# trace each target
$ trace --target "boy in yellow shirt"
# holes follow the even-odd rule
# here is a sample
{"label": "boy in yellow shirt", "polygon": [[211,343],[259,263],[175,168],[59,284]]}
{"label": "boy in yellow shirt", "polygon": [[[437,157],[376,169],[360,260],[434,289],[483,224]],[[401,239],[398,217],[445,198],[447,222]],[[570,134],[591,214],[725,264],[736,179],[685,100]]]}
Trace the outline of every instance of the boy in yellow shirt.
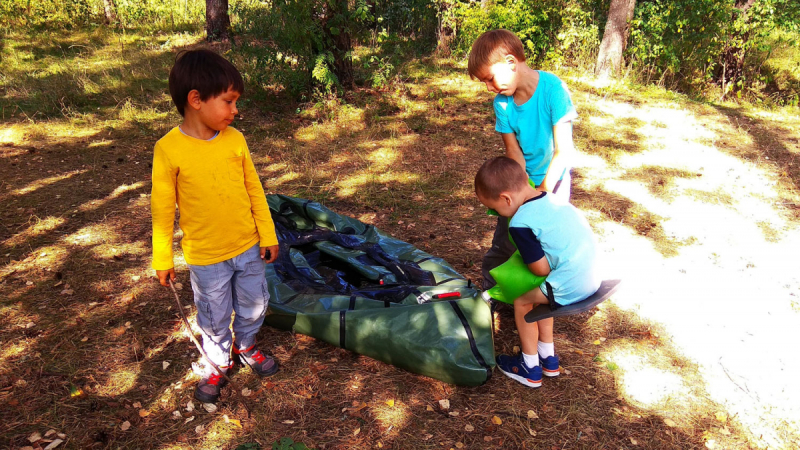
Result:
{"label": "boy in yellow shirt", "polygon": [[[209,50],[193,50],[179,54],[169,76],[169,90],[176,107],[185,120],[156,143],[153,162],[151,207],[153,226],[153,266],[161,284],[168,287],[168,279],[175,280],[173,257],[173,235],[176,202],[180,213],[180,226],[184,234],[181,244],[190,273],[204,349],[210,359],[225,372],[232,366],[231,350],[259,376],[268,376],[278,371],[277,361],[255,348],[256,336],[263,322],[269,298],[265,276],[265,263],[272,263],[278,256],[278,241],[265,195],[243,135],[229,126],[238,113],[236,102],[245,89],[241,75],[229,61]],[[210,367],[206,367],[201,381],[195,391],[195,398],[205,403],[217,402],[224,379]],[[234,311],[233,332],[229,329]]]}

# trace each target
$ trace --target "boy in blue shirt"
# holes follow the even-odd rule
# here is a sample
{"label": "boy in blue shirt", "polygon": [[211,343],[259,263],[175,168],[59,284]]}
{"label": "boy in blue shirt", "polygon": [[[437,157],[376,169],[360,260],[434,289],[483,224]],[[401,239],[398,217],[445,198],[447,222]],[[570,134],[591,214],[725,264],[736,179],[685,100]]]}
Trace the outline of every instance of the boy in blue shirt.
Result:
{"label": "boy in blue shirt", "polygon": [[[471,77],[485,83],[489,91],[497,94],[494,100],[494,108],[496,119],[496,129],[501,135],[506,151],[506,156],[519,163],[539,191],[550,192],[555,201],[568,203],[570,194],[570,155],[574,150],[571,121],[578,117],[565,84],[553,74],[527,67],[522,41],[512,32],[500,29],[486,32],[474,42],[469,56],[468,71]],[[484,257],[482,262],[483,288],[487,290],[496,284],[489,271],[508,260],[515,248],[508,240],[508,221],[501,216],[498,220],[491,247]]]}
{"label": "boy in blue shirt", "polygon": [[483,163],[475,178],[475,191],[481,203],[509,219],[509,233],[523,260],[533,274],[546,277],[545,283],[514,300],[515,322],[520,336],[522,353],[518,356],[497,356],[497,367],[509,377],[529,387],[540,387],[543,375],[553,377],[560,375],[559,362],[554,350],[552,318],[530,323],[525,322],[525,315],[539,304],[549,304],[552,309],[580,301],[596,292],[601,282],[596,270],[596,249],[594,237],[588,222],[572,204],[553,201],[553,194],[533,188],[528,181],[528,175],[517,162],[507,157],[500,156]]}

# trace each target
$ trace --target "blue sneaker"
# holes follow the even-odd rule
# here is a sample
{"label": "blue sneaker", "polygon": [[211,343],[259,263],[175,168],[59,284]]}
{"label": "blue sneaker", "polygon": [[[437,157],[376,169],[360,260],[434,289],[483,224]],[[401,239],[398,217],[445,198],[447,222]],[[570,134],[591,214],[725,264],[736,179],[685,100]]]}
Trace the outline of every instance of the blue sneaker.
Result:
{"label": "blue sneaker", "polygon": [[496,358],[498,368],[507,376],[529,387],[540,387],[542,383],[542,369],[539,365],[530,368],[525,365],[522,354],[517,356],[501,355]]}
{"label": "blue sneaker", "polygon": [[543,375],[549,377],[557,377],[560,373],[560,367],[559,360],[558,356],[554,355],[555,356],[550,356],[544,359],[540,358],[539,361],[542,368]]}

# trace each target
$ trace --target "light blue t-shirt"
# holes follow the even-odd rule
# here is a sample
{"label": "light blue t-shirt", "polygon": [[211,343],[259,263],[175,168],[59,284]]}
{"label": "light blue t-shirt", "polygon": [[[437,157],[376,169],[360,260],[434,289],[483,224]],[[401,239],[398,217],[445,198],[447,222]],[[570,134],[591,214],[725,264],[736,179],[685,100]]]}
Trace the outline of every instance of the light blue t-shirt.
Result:
{"label": "light blue t-shirt", "polygon": [[[509,228],[522,257],[526,264],[538,260],[542,250],[551,270],[545,281],[552,287],[555,302],[561,305],[567,305],[583,300],[597,291],[601,282],[597,269],[597,254],[594,234],[585,218],[573,205],[552,202],[552,196],[546,193],[522,204],[509,222]],[[549,295],[544,282],[540,287],[544,294]]]}
{"label": "light blue t-shirt", "polygon": [[559,123],[573,120],[578,117],[565,83],[553,74],[540,70],[538,84],[532,98],[522,105],[516,105],[512,97],[499,94],[494,98],[494,108],[496,116],[496,131],[503,133],[514,133],[520,145],[525,159],[528,176],[537,185],[542,183],[553,156],[554,148],[553,126]]}

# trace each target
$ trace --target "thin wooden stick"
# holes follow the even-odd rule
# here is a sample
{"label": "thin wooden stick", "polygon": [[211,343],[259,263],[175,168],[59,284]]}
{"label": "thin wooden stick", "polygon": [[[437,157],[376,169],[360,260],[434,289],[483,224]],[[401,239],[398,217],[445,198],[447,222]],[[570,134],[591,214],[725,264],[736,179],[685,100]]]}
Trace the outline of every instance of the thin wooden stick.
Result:
{"label": "thin wooden stick", "polygon": [[208,356],[194,335],[189,322],[185,314],[178,294],[173,284],[172,280],[168,278],[170,287],[174,295],[179,312],[190,338],[197,348],[207,363],[209,363],[215,370],[219,374],[228,382],[235,393],[237,398],[245,408],[248,414],[248,418],[251,418],[251,411],[244,398],[241,394],[239,388]]}

